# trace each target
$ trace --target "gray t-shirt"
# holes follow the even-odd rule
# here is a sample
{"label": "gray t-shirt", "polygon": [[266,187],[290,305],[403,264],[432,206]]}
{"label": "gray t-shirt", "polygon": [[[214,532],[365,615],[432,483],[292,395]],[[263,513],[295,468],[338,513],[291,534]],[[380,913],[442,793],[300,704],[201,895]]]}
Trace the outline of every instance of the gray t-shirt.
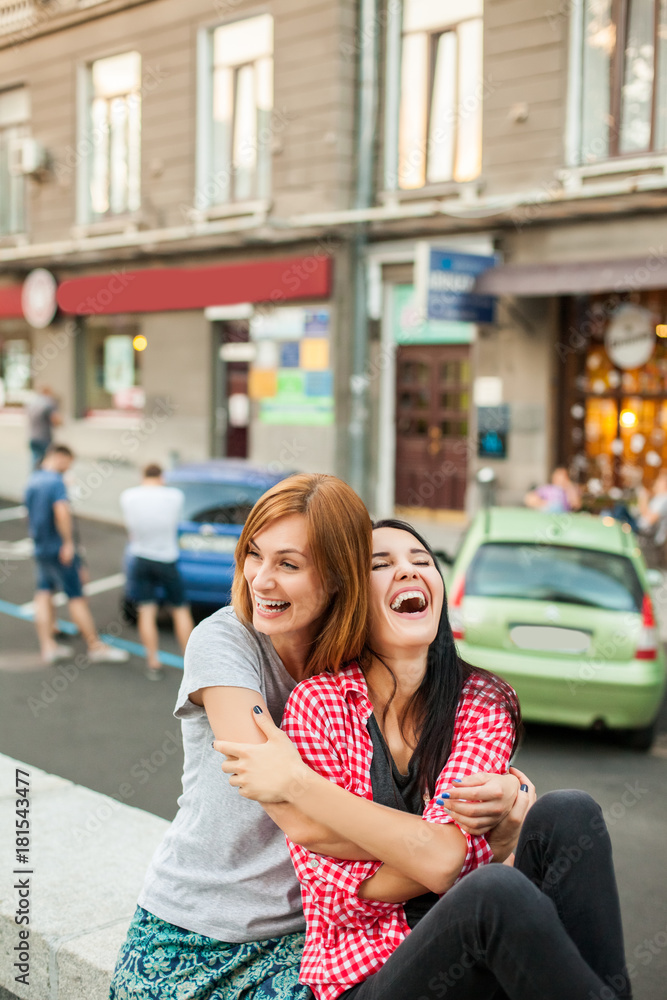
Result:
{"label": "gray t-shirt", "polygon": [[178,801],[179,810],[150,864],[138,904],[163,920],[217,940],[233,943],[267,939],[304,929],[300,890],[282,833],[258,803],[242,798],[220,769],[224,758],[210,747],[214,737],[204,709],[189,700],[190,693],[207,686],[235,686],[261,692],[276,724],[280,725],[284,706],[295,684],[267,637],[240,624],[231,607],[224,607],[199,624],[192,634],[186,649],[184,674],[173,715],[182,720],[184,752],[183,792]]}
{"label": "gray t-shirt", "polygon": [[58,403],[53,397],[39,393],[31,400],[26,409],[29,440],[50,444],[52,440],[52,429],[51,418],[58,408]]}

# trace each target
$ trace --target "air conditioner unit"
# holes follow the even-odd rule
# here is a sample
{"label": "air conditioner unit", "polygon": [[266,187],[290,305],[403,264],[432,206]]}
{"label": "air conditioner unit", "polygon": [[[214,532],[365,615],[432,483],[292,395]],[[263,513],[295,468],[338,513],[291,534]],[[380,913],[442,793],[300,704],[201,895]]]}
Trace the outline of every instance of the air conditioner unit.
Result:
{"label": "air conditioner unit", "polygon": [[15,176],[27,175],[36,176],[42,174],[47,167],[48,157],[45,147],[37,140],[31,137],[18,137],[10,141],[9,150],[9,172]]}

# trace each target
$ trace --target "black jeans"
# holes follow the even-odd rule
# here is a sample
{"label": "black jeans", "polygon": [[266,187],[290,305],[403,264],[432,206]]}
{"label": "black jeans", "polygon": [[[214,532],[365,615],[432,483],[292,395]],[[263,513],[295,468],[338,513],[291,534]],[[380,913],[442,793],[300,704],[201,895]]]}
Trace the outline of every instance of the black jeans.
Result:
{"label": "black jeans", "polygon": [[620,911],[609,836],[600,808],[589,795],[580,791],[557,791],[542,796],[527,814],[517,848],[514,868],[494,863],[474,871],[446,893],[419,923],[378,972],[343,994],[340,1000],[486,1000],[609,1000],[632,997],[625,961]]}

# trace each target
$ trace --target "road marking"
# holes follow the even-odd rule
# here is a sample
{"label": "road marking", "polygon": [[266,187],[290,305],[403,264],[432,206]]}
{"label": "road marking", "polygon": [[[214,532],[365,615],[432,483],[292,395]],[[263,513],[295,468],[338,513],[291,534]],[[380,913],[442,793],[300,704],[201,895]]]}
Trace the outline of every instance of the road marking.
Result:
{"label": "road marking", "polygon": [[[124,573],[117,573],[101,579],[82,585],[85,596],[90,596],[105,592],[114,589],[119,588],[123,586],[126,578]],[[64,593],[60,592],[53,596],[52,600],[54,605],[60,607],[66,605],[68,601],[67,597]],[[34,612],[34,601],[30,601],[20,606],[24,616],[30,617]]]}
{"label": "road marking", "polygon": [[24,505],[0,509],[0,522],[22,518],[27,516],[27,509]]}
{"label": "road marking", "polygon": [[[145,649],[141,644],[126,640],[106,634],[100,634],[100,639],[108,645],[123,649],[134,655],[145,658]],[[0,612],[25,621],[33,620],[33,614],[24,612],[21,606],[0,599]],[[183,669],[183,657],[164,651],[159,651],[158,656],[159,661],[165,665]],[[69,634],[77,634],[77,628],[72,622],[58,619],[57,624],[60,630]]]}
{"label": "road marking", "polygon": [[15,561],[26,560],[32,557],[34,549],[34,544],[32,538],[26,538],[14,542],[0,541],[0,558]]}

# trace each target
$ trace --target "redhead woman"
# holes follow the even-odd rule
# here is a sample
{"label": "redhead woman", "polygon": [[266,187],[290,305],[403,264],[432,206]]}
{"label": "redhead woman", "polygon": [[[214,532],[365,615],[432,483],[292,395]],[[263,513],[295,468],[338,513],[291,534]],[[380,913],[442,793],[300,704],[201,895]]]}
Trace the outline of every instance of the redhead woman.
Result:
{"label": "redhead woman", "polygon": [[[307,844],[311,850],[341,859],[367,859],[372,856],[350,836],[339,836],[328,824],[315,821],[287,802],[263,807],[239,796],[220,772],[220,757],[210,748],[214,736],[248,743],[265,739],[254,724],[254,706],[279,722],[288,698],[300,680],[355,659],[363,647],[368,614],[368,572],[371,561],[371,523],[363,503],[347,485],[330,475],[301,475],[288,478],[259,499],[247,521],[237,547],[232,607],[222,609],[194,629],[186,650],[184,674],[174,714],[182,721],[185,763],[178,813],[151,862],[127,938],[119,954],[111,990],[111,1000],[247,1000],[304,1000],[311,992],[298,982],[305,927],[300,891],[281,826],[295,843]],[[480,778],[481,815],[474,820],[489,829],[513,807],[519,782],[512,775],[499,779]]]}
{"label": "redhead woman", "polygon": [[[386,520],[374,531],[369,644],[359,662],[301,682],[288,699],[281,732],[263,715],[256,716],[267,743],[253,746],[222,742],[215,746],[228,757],[222,767],[245,799],[297,804],[302,813],[361,846],[374,860],[339,860],[290,841],[290,851],[302,888],[308,928],[300,981],[310,984],[318,1000],[422,1000],[427,996],[480,1000],[502,997],[518,1000],[586,1000],[608,996],[630,997],[610,840],[599,808],[583,791],[548,793],[526,811],[534,796],[526,784],[523,807],[525,814],[513,865],[486,864],[510,854],[512,822],[504,819],[495,832],[499,844],[506,827],[505,845],[495,850],[486,837],[470,835],[459,816],[474,805],[452,807],[458,796],[476,797],[472,790],[454,791],[475,770],[505,772],[516,740],[519,713],[514,694],[501,680],[460,661],[448,621],[443,581],[428,545],[410,526]],[[573,845],[580,845],[576,865],[571,859]]]}

